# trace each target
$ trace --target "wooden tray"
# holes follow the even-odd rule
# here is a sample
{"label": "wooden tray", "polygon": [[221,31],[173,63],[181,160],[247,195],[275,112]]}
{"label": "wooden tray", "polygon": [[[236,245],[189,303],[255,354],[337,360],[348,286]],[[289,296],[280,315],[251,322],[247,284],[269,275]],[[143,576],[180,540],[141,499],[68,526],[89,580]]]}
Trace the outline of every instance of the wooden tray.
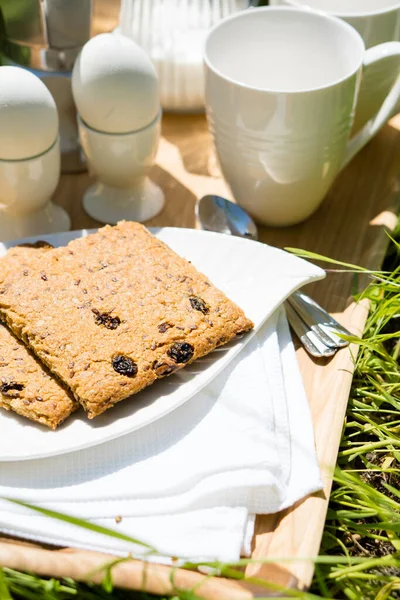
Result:
{"label": "wooden tray", "polygon": [[[388,241],[385,229],[394,227],[398,205],[398,176],[400,172],[400,117],[396,117],[342,173],[318,212],[303,225],[282,229],[261,228],[261,240],[276,246],[301,248],[373,269],[380,266]],[[318,554],[328,503],[332,480],[353,371],[353,363],[349,350],[341,350],[331,362],[313,360],[299,348],[297,353],[309,400],[315,428],[316,446],[324,480],[324,491],[298,503],[295,507],[275,515],[257,517],[253,554],[254,559],[274,559],[272,564],[252,564],[246,570],[248,576],[266,578],[275,583],[304,589],[310,584],[314,568],[312,558]],[[204,116],[166,116],[163,122],[163,135],[152,177],[166,192],[166,206],[162,213],[147,225],[196,227],[194,208],[197,197],[209,193],[230,194],[219,174]],[[0,564],[55,577],[69,576],[84,581],[87,574],[110,557],[98,553],[73,550],[50,550],[5,539],[0,545]],[[310,286],[309,292],[343,324],[356,333],[362,334],[368,307],[351,303],[352,275],[343,274],[329,274],[326,280]],[[158,566],[145,567],[139,560],[117,565],[113,573],[116,585],[133,589],[145,587],[150,592],[162,594],[171,591],[170,568]],[[222,600],[247,599],[258,595],[245,586],[221,579],[203,579],[200,574],[177,570],[176,582],[180,587],[189,588],[196,584],[196,591],[201,597]],[[81,206],[82,195],[91,182],[87,173],[78,175],[63,175],[54,199],[71,213],[73,229],[100,225],[84,213]]]}

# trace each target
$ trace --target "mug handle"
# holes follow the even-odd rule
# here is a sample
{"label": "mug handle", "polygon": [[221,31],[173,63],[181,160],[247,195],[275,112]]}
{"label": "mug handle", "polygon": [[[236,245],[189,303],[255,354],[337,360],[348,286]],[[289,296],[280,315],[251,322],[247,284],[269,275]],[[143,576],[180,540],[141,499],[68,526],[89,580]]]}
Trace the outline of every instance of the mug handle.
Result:
{"label": "mug handle", "polygon": [[[387,42],[366,50],[363,66],[363,74],[356,109],[356,120],[357,118],[357,111],[361,112],[361,118],[365,124],[355,136],[351,138],[347,146],[342,168],[346,166],[354,157],[376,134],[389,119],[396,113],[396,109],[400,101],[400,42]],[[368,103],[372,112],[372,114],[368,114]],[[376,107],[377,99],[381,107]],[[373,110],[378,110],[375,116]],[[384,98],[382,101],[382,93],[384,93]]]}

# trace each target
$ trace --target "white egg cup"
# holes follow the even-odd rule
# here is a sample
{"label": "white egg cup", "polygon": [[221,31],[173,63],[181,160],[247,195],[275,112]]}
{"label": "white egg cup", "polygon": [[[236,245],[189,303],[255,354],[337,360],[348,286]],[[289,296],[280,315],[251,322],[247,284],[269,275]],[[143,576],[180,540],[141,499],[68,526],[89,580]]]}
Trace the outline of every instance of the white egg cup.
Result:
{"label": "white egg cup", "polygon": [[52,203],[50,199],[58,184],[60,175],[60,143],[58,138],[53,145],[44,153],[31,158],[19,160],[0,160],[0,240],[4,241],[31,236],[52,233],[69,230],[71,223],[68,213],[62,208]]}
{"label": "white egg cup", "polygon": [[78,125],[81,143],[88,162],[89,172],[97,177],[98,181],[88,189],[83,198],[83,205],[86,212],[95,219],[103,223],[115,224],[121,220],[146,221],[158,214],[163,208],[165,200],[162,190],[149,179],[148,175],[154,161],[159,141],[161,128],[161,111],[155,120],[148,126],[138,131],[124,134],[109,134],[92,129],[78,116]]}

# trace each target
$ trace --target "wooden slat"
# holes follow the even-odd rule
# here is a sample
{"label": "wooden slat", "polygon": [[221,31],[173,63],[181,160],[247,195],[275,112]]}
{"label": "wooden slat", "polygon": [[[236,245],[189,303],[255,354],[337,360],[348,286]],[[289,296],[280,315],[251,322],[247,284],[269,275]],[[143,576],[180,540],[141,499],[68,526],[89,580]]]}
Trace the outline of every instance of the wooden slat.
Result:
{"label": "wooden slat", "polygon": [[[196,589],[197,597],[207,600],[249,600],[253,597],[251,593],[236,583],[216,578],[207,578],[195,572],[181,569],[175,569],[172,574],[170,567],[133,560],[116,564],[112,571],[113,582],[116,587],[131,589],[142,590],[152,594],[161,595],[172,594],[178,589]],[[104,566],[115,560],[115,556],[95,552],[72,549],[54,550],[47,550],[25,542],[21,543],[12,542],[0,539],[0,565],[5,565],[12,569],[29,571],[42,576],[50,576],[58,578],[70,577],[77,581],[90,581],[94,583],[101,583],[105,575]]]}
{"label": "wooden slat", "polygon": [[[398,177],[400,173],[400,117],[383,130],[343,172],[317,213],[305,223],[295,227],[280,229],[260,228],[262,241],[281,247],[289,246],[305,249],[370,268],[379,267],[389,240],[384,232],[394,226],[398,202]],[[257,517],[253,556],[257,559],[276,558],[275,564],[248,566],[247,575],[267,578],[282,585],[308,587],[313,573],[313,562],[300,559],[316,557],[319,549],[332,481],[332,472],[335,464],[352,377],[353,364],[349,350],[341,350],[331,362],[313,360],[299,348],[297,352],[314,422],[316,446],[324,480],[324,491],[277,515]],[[163,189],[166,195],[166,204],[162,213],[147,225],[196,227],[194,208],[197,198],[211,192],[231,197],[226,185],[220,176],[204,116],[164,116],[162,139],[152,177]],[[51,551],[39,549],[33,563],[31,549],[19,548],[16,556],[13,544],[0,544],[0,562],[21,569],[33,569],[42,574],[83,578],[87,567],[105,556],[81,551],[68,554],[68,561],[60,566],[60,553],[54,551],[55,558],[49,561]],[[352,304],[353,275],[332,272],[325,281],[310,285],[309,292],[341,322],[355,333],[362,333],[367,313],[367,306]],[[100,225],[83,212],[80,199],[91,181],[87,174],[63,176],[54,199],[70,211],[73,229]],[[207,589],[204,598],[249,598],[249,592],[219,580],[220,587]],[[140,583],[141,563],[135,563],[134,576],[122,564],[116,581],[120,586],[135,588]],[[157,588],[157,580],[169,571],[167,567],[153,567],[148,577],[153,590],[164,593],[166,588]],[[189,588],[192,582],[182,576],[181,585]],[[290,562],[277,560],[280,558],[292,559]]]}

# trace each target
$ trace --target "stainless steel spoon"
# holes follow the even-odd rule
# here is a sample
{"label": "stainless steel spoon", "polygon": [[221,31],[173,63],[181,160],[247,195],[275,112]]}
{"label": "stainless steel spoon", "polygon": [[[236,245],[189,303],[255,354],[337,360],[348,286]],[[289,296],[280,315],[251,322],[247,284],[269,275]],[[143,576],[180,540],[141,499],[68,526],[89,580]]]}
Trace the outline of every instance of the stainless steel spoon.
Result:
{"label": "stainless steel spoon", "polygon": [[[332,356],[336,350],[349,344],[335,333],[341,333],[347,335],[352,335],[336,321],[321,307],[309,297],[302,293],[298,292],[293,294],[286,305],[289,320],[294,331],[301,329],[302,333],[300,338],[307,351],[314,356]],[[196,215],[201,226],[204,230],[223,233],[254,240],[258,240],[257,226],[245,210],[236,204],[222,197],[215,195],[206,195],[197,201],[196,210]],[[312,334],[306,336],[307,327]]]}
{"label": "stainless steel spoon", "polygon": [[206,195],[199,200],[196,205],[196,215],[200,224],[204,230],[233,235],[258,241],[258,235],[257,226],[249,215],[238,205],[222,197],[215,195]]}

